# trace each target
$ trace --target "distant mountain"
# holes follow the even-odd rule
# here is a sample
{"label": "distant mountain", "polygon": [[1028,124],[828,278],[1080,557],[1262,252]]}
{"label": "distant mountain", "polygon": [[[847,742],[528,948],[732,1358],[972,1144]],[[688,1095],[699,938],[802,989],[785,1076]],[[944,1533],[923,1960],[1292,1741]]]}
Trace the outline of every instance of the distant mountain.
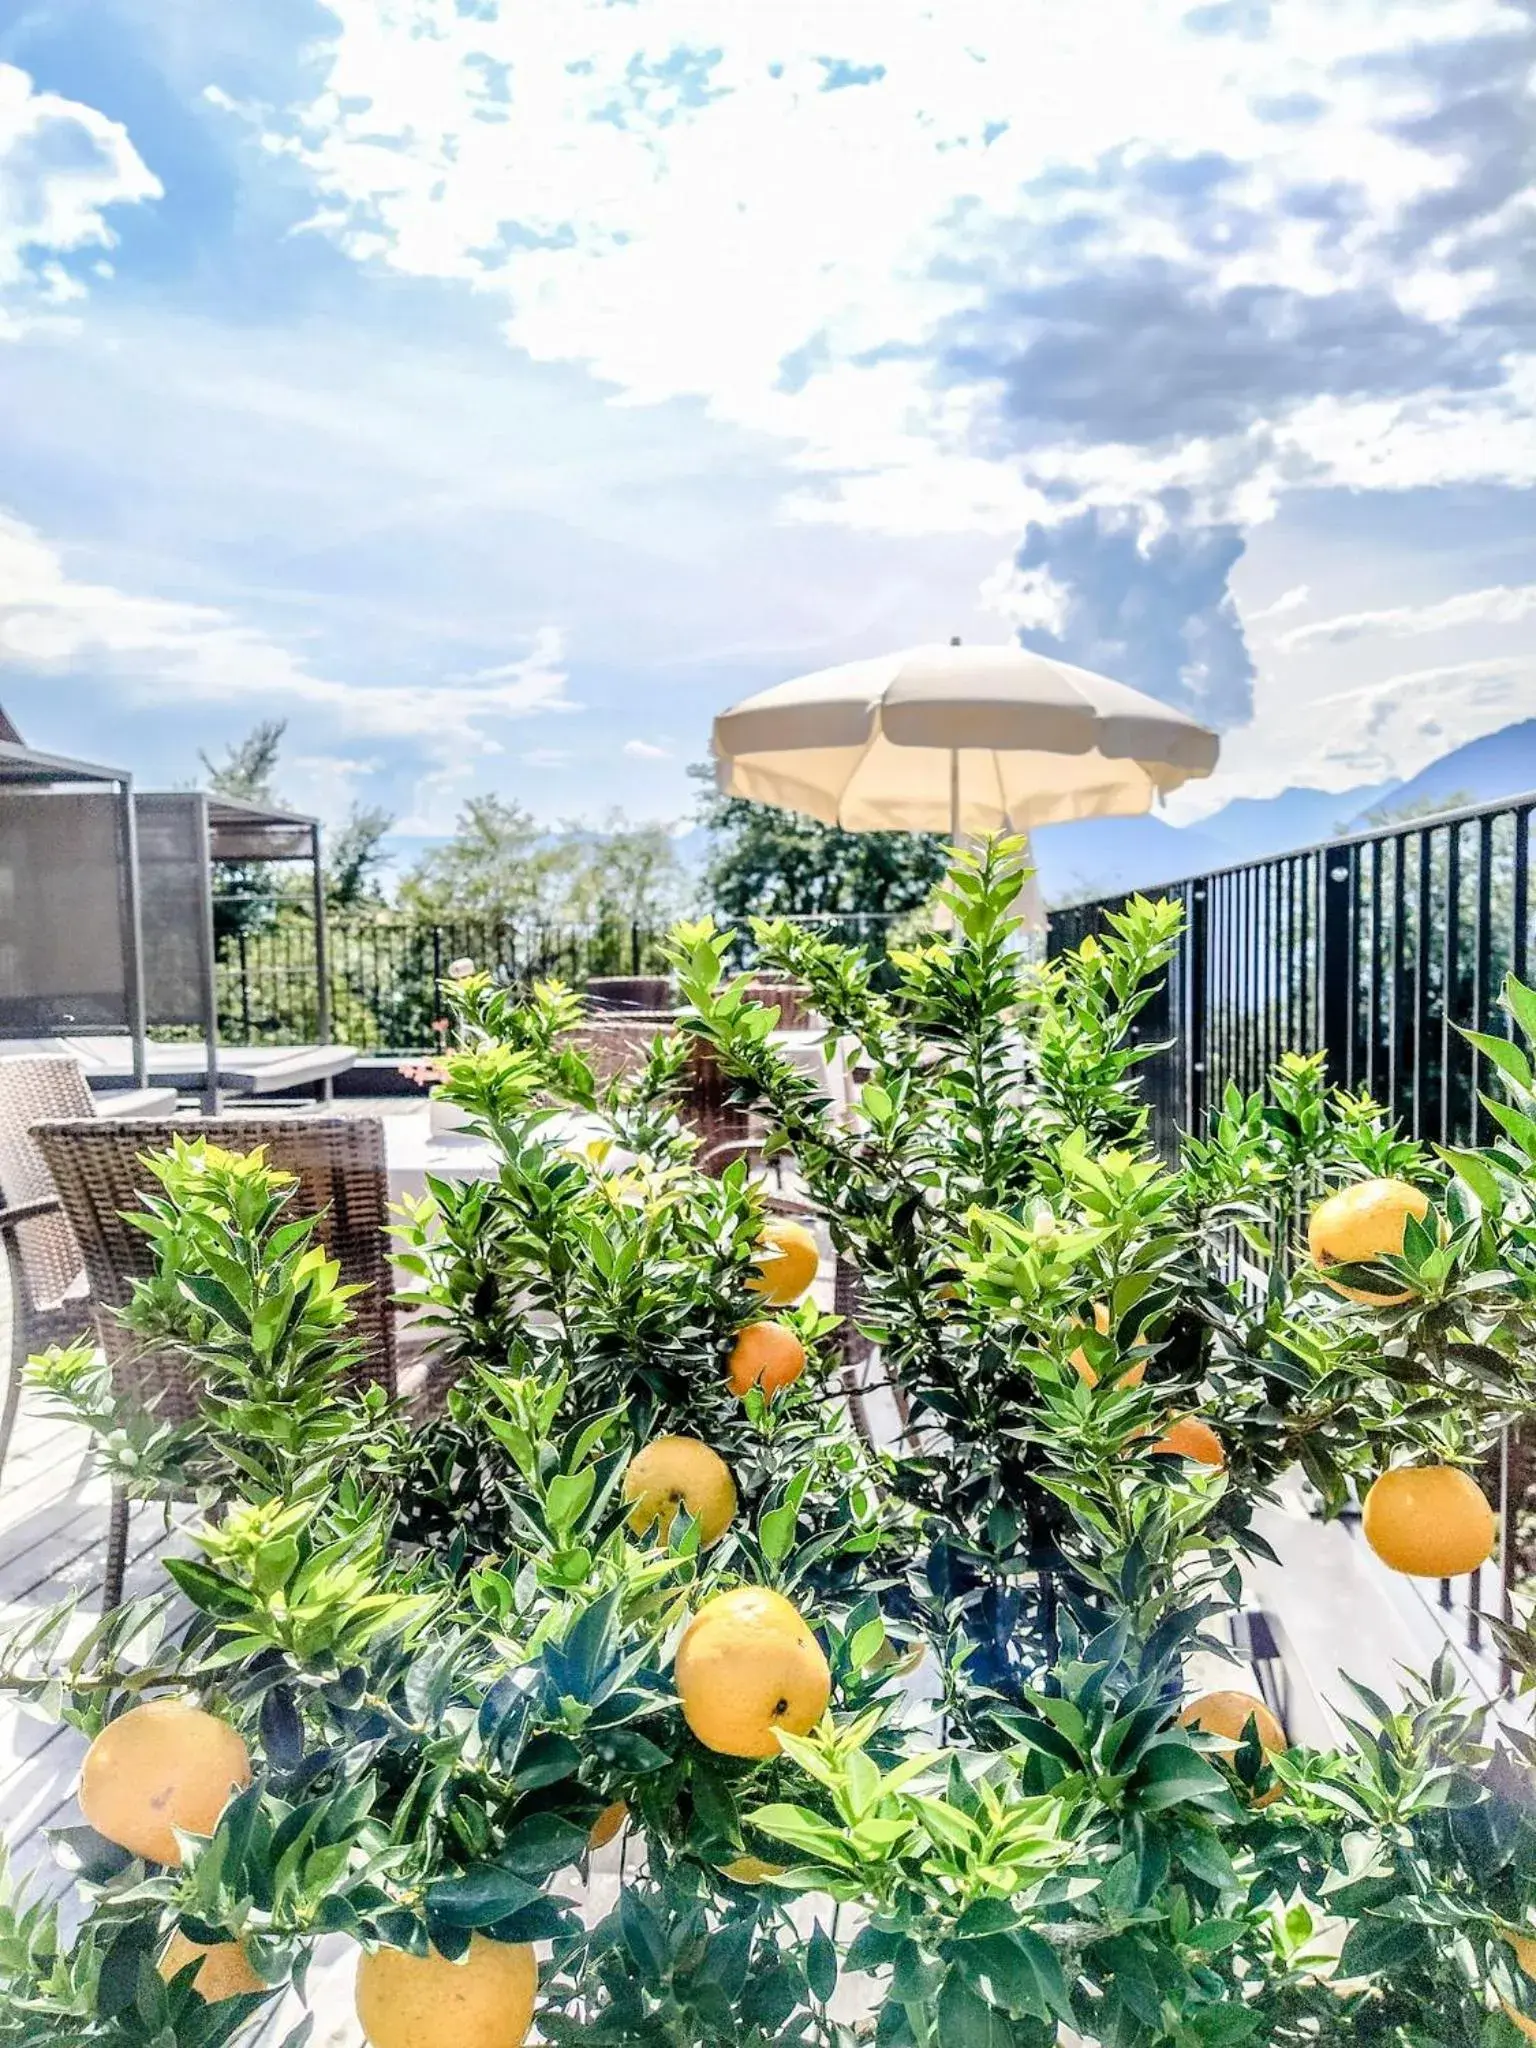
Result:
{"label": "distant mountain", "polygon": [[1235,799],[1194,826],[1174,827],[1153,816],[1085,821],[1041,829],[1032,835],[1042,892],[1048,904],[1069,903],[1156,885],[1323,841],[1345,828],[1344,821],[1393,794],[1391,783],[1332,793],[1310,788],[1290,788],[1269,799]]}
{"label": "distant mountain", "polygon": [[1388,782],[1333,792],[1304,787],[1288,788],[1271,799],[1236,799],[1200,822],[1199,830],[1229,847],[1229,860],[1253,860],[1324,841],[1349,828],[1347,821],[1376,806],[1397,800],[1398,784]]}
{"label": "distant mountain", "polygon": [[1048,904],[1068,903],[1172,881],[1213,868],[1259,859],[1370,828],[1370,813],[1387,808],[1393,812],[1499,800],[1536,791],[1536,720],[1531,718],[1449,752],[1408,781],[1357,786],[1341,793],[1294,787],[1267,799],[1235,799],[1194,826],[1175,829],[1155,819],[1094,820],[1042,830],[1033,835],[1043,892]]}
{"label": "distant mountain", "polygon": [[1090,820],[1039,829],[1030,835],[1040,888],[1047,906],[1087,900],[1133,888],[1155,885],[1229,863],[1234,857],[1221,841],[1207,834],[1204,825],[1179,828],[1149,816]]}
{"label": "distant mountain", "polygon": [[[1432,804],[1449,809],[1460,803],[1489,803],[1536,791],[1536,719],[1529,719],[1467,744],[1433,762],[1417,776],[1391,790],[1390,805],[1393,810]],[[1374,806],[1364,802],[1351,813],[1350,831],[1369,829],[1363,814]]]}

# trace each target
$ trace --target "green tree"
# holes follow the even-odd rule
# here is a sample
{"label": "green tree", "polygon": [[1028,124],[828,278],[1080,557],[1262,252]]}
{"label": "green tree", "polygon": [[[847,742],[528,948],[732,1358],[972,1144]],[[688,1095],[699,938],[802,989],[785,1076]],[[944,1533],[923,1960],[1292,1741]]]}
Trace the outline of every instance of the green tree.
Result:
{"label": "green tree", "polygon": [[[286,720],[260,720],[243,739],[230,743],[219,761],[200,749],[199,756],[209,792],[236,801],[280,808],[275,788],[276,769]],[[267,929],[276,921],[282,878],[269,862],[218,863],[213,874],[215,936],[218,940]]]}
{"label": "green tree", "polygon": [[517,801],[490,794],[469,799],[460,812],[452,838],[422,856],[401,887],[401,903],[431,917],[478,917],[548,923],[663,925],[677,909],[683,892],[683,872],[666,829],[658,824],[632,823],[616,810],[595,830],[570,821],[550,833]]}
{"label": "green tree", "polygon": [[700,817],[711,835],[706,884],[710,905],[722,921],[740,921],[752,916],[899,915],[922,907],[944,875],[943,835],[887,831],[855,833],[776,807],[721,794],[713,788],[713,769],[706,763],[692,771],[704,789]]}
{"label": "green tree", "polygon": [[338,830],[331,834],[325,852],[325,883],[328,902],[333,909],[345,910],[383,902],[381,873],[388,859],[382,843],[395,824],[394,815],[383,807],[353,804]]}

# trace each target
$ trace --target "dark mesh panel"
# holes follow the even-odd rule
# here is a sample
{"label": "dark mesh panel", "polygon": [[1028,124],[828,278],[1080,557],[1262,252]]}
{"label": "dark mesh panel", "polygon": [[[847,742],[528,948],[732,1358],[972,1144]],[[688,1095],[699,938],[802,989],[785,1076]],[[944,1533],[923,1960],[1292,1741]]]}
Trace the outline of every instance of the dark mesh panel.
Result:
{"label": "dark mesh panel", "polygon": [[139,858],[142,934],[147,1020],[150,1025],[202,1025],[209,938],[203,907],[205,875],[200,819],[201,798],[191,794],[138,795],[135,805]]}
{"label": "dark mesh panel", "polygon": [[126,867],[119,799],[112,791],[8,787],[0,790],[0,1036],[35,1037],[128,1029]]}

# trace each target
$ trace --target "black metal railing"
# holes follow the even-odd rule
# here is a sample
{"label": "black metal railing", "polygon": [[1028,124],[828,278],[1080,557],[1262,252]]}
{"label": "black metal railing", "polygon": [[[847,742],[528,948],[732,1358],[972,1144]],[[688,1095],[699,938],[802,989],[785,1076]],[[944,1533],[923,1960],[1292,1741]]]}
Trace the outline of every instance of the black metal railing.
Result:
{"label": "black metal railing", "polygon": [[[1182,903],[1185,929],[1163,992],[1138,1020],[1137,1036],[1158,1049],[1143,1067],[1154,1136],[1167,1157],[1176,1155],[1180,1132],[1199,1129],[1230,1082],[1251,1093],[1283,1051],[1326,1052],[1331,1080],[1377,1098],[1415,1138],[1435,1144],[1479,1143],[1488,1137],[1487,1062],[1462,1036],[1464,1028],[1501,1034],[1509,1028],[1497,998],[1507,972],[1530,978],[1532,795],[1384,825],[1379,829],[1138,892]],[[1497,1476],[1505,1530],[1499,1599],[1507,1614],[1511,1579],[1529,1571],[1517,1530],[1532,1509],[1531,1449],[1517,1437],[1504,1447]],[[1054,955],[1077,945],[1130,899],[1118,896],[1052,911],[1047,950]],[[1441,1607],[1456,1610],[1470,1649],[1481,1647],[1481,1589],[1475,1574],[1470,1582],[1441,1586]]]}
{"label": "black metal railing", "polygon": [[[358,916],[332,916],[327,936],[332,1038],[367,1053],[425,1053],[439,1044],[438,1021],[444,1016],[443,980],[454,961],[465,958],[520,985],[553,976],[580,988],[599,977],[636,977],[664,974],[664,927],[618,922],[543,924],[493,917],[428,920],[382,911]],[[310,1044],[317,1035],[317,974],[313,924],[300,908],[284,903],[265,928],[225,933],[218,941],[219,1032],[227,1044]],[[804,919],[816,929],[883,955],[894,919],[874,914],[832,914]]]}
{"label": "black metal railing", "polygon": [[[1503,1030],[1497,998],[1505,973],[1529,970],[1531,796],[1423,818],[1141,891],[1181,902],[1186,926],[1165,994],[1140,1020],[1143,1039],[1168,1041],[1168,1050],[1147,1062],[1160,1139],[1173,1144],[1179,1130],[1198,1128],[1230,1080],[1251,1091],[1284,1050],[1327,1051],[1333,1080],[1376,1096],[1414,1136],[1433,1143],[1476,1142],[1487,1136],[1487,1114],[1478,1101],[1486,1065],[1458,1029]],[[1119,896],[1052,911],[1048,949],[1056,954],[1077,944],[1130,899]]]}

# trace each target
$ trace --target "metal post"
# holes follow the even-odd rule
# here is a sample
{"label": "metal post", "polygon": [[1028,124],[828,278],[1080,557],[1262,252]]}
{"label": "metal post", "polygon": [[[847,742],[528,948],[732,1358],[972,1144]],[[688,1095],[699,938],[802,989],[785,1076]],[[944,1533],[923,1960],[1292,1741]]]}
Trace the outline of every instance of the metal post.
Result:
{"label": "metal post", "polygon": [[1324,848],[1321,858],[1322,882],[1321,986],[1320,1001],[1322,1049],[1326,1051],[1328,1079],[1337,1087],[1349,1085],[1349,1041],[1351,1033],[1350,991],[1353,978],[1353,957],[1351,947],[1351,900],[1349,855],[1344,849]]}
{"label": "metal post", "polygon": [[[316,1022],[317,1042],[322,1045],[330,1044],[332,1028],[325,879],[323,865],[321,827],[316,823],[311,826],[311,843],[316,991]],[[319,1099],[329,1101],[334,1097],[333,1077],[327,1075],[319,1085]]]}
{"label": "metal post", "polygon": [[201,1101],[204,1116],[217,1116],[220,1108],[218,1073],[218,1023],[211,837],[207,796],[200,793],[188,800],[194,804],[196,825],[195,840],[198,874],[199,908],[202,937],[201,973],[203,1022],[206,1055],[205,1082]]}
{"label": "metal post", "polygon": [[143,964],[142,913],[134,789],[131,775],[120,782],[125,869],[125,967],[127,1020],[132,1042],[134,1088],[143,1089],[147,1083],[147,1015]]}
{"label": "metal post", "polygon": [[1186,888],[1186,925],[1183,952],[1187,965],[1187,996],[1184,1021],[1185,1061],[1184,1086],[1186,1132],[1197,1133],[1202,1129],[1207,1111],[1209,1049],[1207,1043],[1208,1015],[1208,983],[1209,883],[1201,880]]}

